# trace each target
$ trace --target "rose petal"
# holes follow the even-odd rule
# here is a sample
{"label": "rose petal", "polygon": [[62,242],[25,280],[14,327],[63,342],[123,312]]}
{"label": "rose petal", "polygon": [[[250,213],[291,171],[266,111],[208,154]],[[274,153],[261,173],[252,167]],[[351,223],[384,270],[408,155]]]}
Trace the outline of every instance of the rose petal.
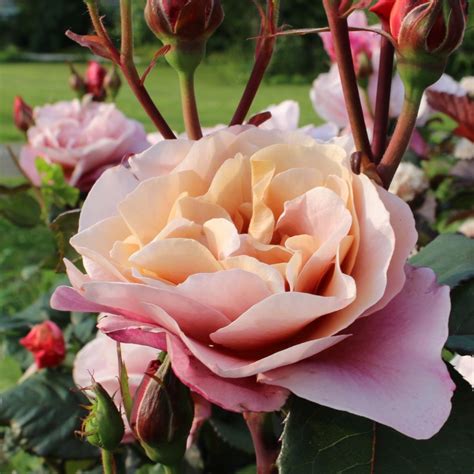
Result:
{"label": "rose petal", "polygon": [[447,325],[450,309],[449,288],[437,286],[434,273],[429,269],[414,269],[407,266],[407,280],[403,290],[381,311],[359,321],[348,329],[354,336],[312,359],[264,374],[260,380],[264,382],[285,387],[297,395],[320,404],[369,418],[392,427],[405,434],[417,439],[426,439],[434,435],[446,421],[451,408],[450,401],[454,387],[440,354],[448,333]]}

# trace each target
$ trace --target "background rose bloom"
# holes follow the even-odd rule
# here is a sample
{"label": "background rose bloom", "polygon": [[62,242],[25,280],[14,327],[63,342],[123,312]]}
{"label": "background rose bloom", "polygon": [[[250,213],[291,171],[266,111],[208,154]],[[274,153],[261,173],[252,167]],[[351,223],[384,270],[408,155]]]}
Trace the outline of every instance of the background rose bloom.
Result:
{"label": "background rose bloom", "polygon": [[138,122],[128,119],[112,104],[73,100],[35,108],[34,113],[35,125],[27,130],[28,144],[21,150],[20,164],[35,185],[39,185],[40,179],[34,162],[38,156],[51,163],[57,163],[62,166],[66,177],[71,185],[87,189],[103,171],[107,167],[118,163],[127,155],[143,151],[149,146],[143,126]]}
{"label": "background rose bloom", "polygon": [[85,311],[103,311],[117,315],[101,318],[99,328],[116,340],[147,345],[168,351],[176,375],[189,387],[212,402],[232,411],[272,411],[280,408],[290,392],[309,400],[370,418],[416,438],[427,438],[437,432],[449,414],[453,384],[439,354],[448,334],[449,288],[437,286],[432,270],[405,267],[405,261],[417,239],[412,213],[403,201],[374,184],[365,176],[351,173],[348,152],[336,145],[322,145],[300,132],[267,131],[248,126],[226,129],[195,142],[182,139],[163,141],[130,160],[130,169],[120,166],[106,171],[89,193],[80,218],[80,231],[70,242],[83,257],[86,276],[68,262],[68,272],[73,288],[60,287],[52,298],[53,308]]}

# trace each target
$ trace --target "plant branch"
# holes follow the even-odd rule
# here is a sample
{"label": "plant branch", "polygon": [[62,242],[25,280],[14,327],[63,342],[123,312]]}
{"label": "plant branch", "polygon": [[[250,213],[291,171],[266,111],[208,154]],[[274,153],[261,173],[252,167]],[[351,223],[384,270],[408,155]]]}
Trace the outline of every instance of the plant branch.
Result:
{"label": "plant branch", "polygon": [[389,118],[390,101],[392,82],[392,78],[394,59],[394,54],[395,50],[393,46],[384,36],[381,40],[380,58],[376,101],[374,123],[374,128],[372,144],[372,150],[375,164],[379,163],[386,149]]}
{"label": "plant branch", "polygon": [[378,173],[382,180],[384,187],[388,189],[395,173],[409,145],[416,123],[419,108],[421,103],[422,93],[410,99],[405,96],[404,104],[393,135],[380,163],[377,168]]}
{"label": "plant branch", "polygon": [[357,151],[363,152],[362,161],[362,171],[370,167],[372,159],[372,153],[365,123],[355,70],[352,58],[348,25],[347,20],[339,15],[331,0],[323,0],[323,4],[326,12],[331,32],[333,38],[337,62],[343,91],[350,122],[352,132]]}
{"label": "plant branch", "polygon": [[264,431],[265,413],[248,412],[244,412],[243,416],[246,422],[250,432],[255,450],[256,456],[257,474],[271,474],[276,473],[276,459],[279,452],[275,449],[269,448],[265,440]]}
{"label": "plant branch", "polygon": [[278,20],[279,8],[279,0],[267,0],[267,10],[266,14],[262,13],[262,34],[257,40],[257,45],[255,61],[252,71],[237,108],[231,121],[230,126],[243,123],[252,105],[273,55],[276,41],[276,25]]}
{"label": "plant branch", "polygon": [[180,85],[182,108],[186,131],[190,139],[195,140],[202,138],[202,133],[195,95],[194,78],[194,73],[189,73],[182,72],[178,73]]}
{"label": "plant branch", "polygon": [[103,468],[103,473],[106,474],[116,474],[117,471],[114,456],[112,452],[104,449],[101,449],[102,464]]}

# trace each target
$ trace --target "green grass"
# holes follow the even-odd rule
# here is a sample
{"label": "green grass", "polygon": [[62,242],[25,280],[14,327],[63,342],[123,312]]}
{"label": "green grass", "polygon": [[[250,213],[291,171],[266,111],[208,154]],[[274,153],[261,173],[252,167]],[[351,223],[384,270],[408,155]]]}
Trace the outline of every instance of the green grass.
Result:
{"label": "green grass", "polygon": [[[33,63],[0,64],[0,143],[22,141],[23,137],[15,128],[12,122],[11,111],[14,95],[21,95],[30,105],[39,105],[60,100],[72,99],[74,95],[68,85],[69,69],[65,64]],[[215,59],[212,64],[204,64],[197,72],[197,93],[202,124],[206,126],[228,122],[234,111],[243,89],[243,75],[241,69],[228,64],[219,64]],[[172,128],[177,131],[182,131],[183,127],[181,118],[179,93],[175,72],[164,64],[158,66],[147,79],[147,87],[158,106]],[[280,102],[286,99],[294,99],[300,103],[302,112],[301,124],[319,122],[309,100],[309,85],[264,84],[261,88],[254,104],[253,112],[257,112],[268,105]],[[125,83],[117,99],[117,105],[125,114],[144,123],[148,131],[153,131],[153,126]],[[77,69],[84,70],[84,64]]]}

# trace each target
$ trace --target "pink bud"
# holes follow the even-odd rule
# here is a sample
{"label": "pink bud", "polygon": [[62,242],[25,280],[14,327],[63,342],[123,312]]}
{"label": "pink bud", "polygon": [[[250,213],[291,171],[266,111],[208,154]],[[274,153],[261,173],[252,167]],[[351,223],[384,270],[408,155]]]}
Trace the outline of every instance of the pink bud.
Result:
{"label": "pink bud", "polygon": [[65,341],[61,330],[53,321],[46,321],[42,323],[35,325],[25,337],[20,340],[20,343],[33,354],[37,368],[54,367],[62,363],[65,357]]}
{"label": "pink bud", "polygon": [[86,73],[86,85],[88,93],[92,94],[93,98],[97,101],[101,101],[105,99],[106,94],[104,86],[104,82],[107,72],[105,68],[95,61],[90,61]]}
{"label": "pink bud", "polygon": [[14,100],[13,111],[13,116],[14,122],[17,128],[22,131],[25,132],[32,126],[34,125],[33,111],[32,107],[27,104],[22,98],[21,96],[16,96]]}

